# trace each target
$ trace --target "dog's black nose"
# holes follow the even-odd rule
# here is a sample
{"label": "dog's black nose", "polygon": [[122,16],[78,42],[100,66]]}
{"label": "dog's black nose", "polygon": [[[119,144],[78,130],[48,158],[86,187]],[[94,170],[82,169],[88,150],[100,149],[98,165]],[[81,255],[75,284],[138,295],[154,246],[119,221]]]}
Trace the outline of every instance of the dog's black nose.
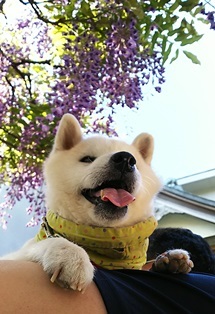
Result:
{"label": "dog's black nose", "polygon": [[124,172],[130,172],[134,171],[135,167],[133,166],[136,164],[136,160],[133,156],[133,155],[127,152],[122,151],[122,152],[115,153],[115,154],[111,156],[111,160],[114,164],[115,169],[116,169],[123,173]]}

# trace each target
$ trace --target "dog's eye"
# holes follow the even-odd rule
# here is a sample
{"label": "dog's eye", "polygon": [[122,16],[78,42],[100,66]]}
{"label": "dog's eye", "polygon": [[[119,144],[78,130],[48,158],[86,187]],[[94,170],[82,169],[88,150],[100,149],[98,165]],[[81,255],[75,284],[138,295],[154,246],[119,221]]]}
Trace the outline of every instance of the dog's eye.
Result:
{"label": "dog's eye", "polygon": [[84,156],[84,157],[80,159],[80,162],[88,163],[92,163],[96,158],[97,157],[88,156]]}

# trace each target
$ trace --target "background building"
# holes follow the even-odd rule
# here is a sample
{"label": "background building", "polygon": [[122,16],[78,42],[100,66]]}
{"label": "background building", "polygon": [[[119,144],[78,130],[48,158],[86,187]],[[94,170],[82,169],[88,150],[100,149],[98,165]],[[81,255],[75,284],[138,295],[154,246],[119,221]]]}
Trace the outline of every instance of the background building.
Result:
{"label": "background building", "polygon": [[180,227],[187,228],[203,237],[209,243],[215,253],[215,169],[211,170],[182,178],[169,181],[164,188],[159,194],[156,201],[155,211],[156,217],[158,220],[159,227]]}

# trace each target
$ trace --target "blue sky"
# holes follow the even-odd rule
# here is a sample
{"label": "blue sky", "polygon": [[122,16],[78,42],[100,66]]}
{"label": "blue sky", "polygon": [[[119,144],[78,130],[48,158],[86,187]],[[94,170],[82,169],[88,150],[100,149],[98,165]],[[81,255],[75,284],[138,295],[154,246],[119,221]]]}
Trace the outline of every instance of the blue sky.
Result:
{"label": "blue sky", "polygon": [[155,151],[153,165],[155,169],[165,180],[169,178],[178,178],[210,169],[215,168],[215,88],[214,84],[215,62],[214,52],[215,50],[215,31],[209,30],[209,26],[206,26],[201,29],[205,34],[203,38],[197,43],[191,46],[187,46],[186,49],[196,54],[202,65],[195,65],[181,53],[177,61],[166,67],[166,81],[160,94],[156,93],[152,96],[150,91],[146,90],[145,99],[136,113],[129,110],[123,109],[117,116],[118,133],[122,136],[131,140],[141,132],[149,132],[154,136],[155,142]]}

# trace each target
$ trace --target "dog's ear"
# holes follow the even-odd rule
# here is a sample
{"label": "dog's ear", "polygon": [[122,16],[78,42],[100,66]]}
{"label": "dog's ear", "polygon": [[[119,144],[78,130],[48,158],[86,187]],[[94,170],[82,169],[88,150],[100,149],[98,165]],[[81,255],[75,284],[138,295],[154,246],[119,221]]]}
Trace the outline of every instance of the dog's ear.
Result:
{"label": "dog's ear", "polygon": [[146,162],[146,163],[150,165],[152,159],[154,148],[154,140],[152,136],[150,134],[146,133],[142,133],[136,137],[133,142],[132,145],[136,147],[137,149],[141,154]]}
{"label": "dog's ear", "polygon": [[54,146],[54,150],[68,150],[73,147],[80,142],[82,138],[82,134],[80,126],[77,120],[73,115],[69,114],[65,114],[62,118],[59,125],[55,139]]}

